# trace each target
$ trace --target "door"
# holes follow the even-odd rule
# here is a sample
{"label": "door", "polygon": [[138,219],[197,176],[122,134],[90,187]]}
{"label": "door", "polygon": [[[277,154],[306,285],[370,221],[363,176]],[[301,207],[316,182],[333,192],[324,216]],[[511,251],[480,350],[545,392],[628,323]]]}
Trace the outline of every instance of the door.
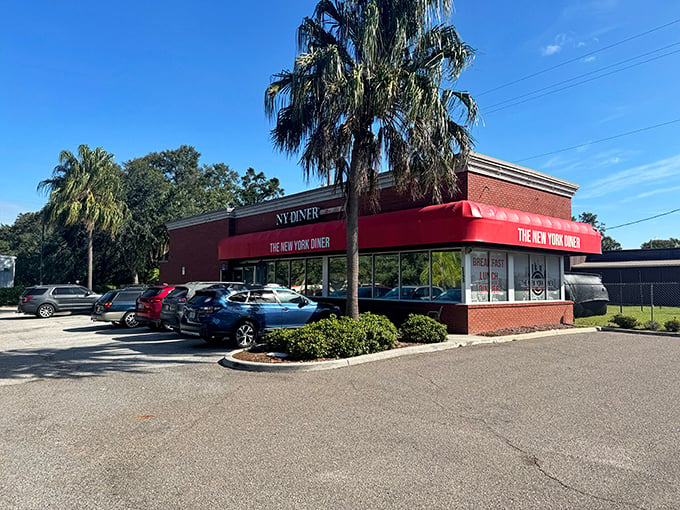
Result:
{"label": "door", "polygon": [[276,292],[281,304],[281,323],[282,327],[298,327],[308,323],[311,319],[315,312],[317,307],[316,303],[312,302],[305,297],[295,292],[283,289],[277,289]]}

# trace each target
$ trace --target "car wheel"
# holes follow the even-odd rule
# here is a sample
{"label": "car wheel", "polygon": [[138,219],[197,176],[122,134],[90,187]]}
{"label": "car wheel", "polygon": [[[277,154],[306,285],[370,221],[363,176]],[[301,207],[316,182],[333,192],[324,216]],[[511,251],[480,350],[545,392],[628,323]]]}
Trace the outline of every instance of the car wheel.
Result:
{"label": "car wheel", "polygon": [[236,345],[240,348],[244,348],[252,346],[256,342],[258,330],[255,324],[249,320],[240,322],[235,328],[233,335]]}
{"label": "car wheel", "polygon": [[53,305],[49,304],[43,304],[38,307],[36,315],[41,318],[48,318],[52,317],[55,312],[55,309]]}
{"label": "car wheel", "polygon": [[138,326],[139,324],[136,317],[136,313],[131,311],[128,311],[123,317],[121,321],[121,325],[123,325],[128,328],[134,328]]}

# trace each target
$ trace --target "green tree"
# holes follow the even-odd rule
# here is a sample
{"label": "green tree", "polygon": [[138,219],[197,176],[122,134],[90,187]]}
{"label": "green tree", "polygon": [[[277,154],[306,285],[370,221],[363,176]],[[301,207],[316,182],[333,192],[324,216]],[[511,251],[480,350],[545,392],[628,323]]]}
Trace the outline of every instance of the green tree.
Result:
{"label": "green tree", "polygon": [[674,248],[680,248],[680,239],[672,238],[667,239],[653,239],[641,244],[641,249],[651,249]]}
{"label": "green tree", "polygon": [[271,117],[276,116],[276,124],[272,131],[273,144],[282,151],[295,154],[302,148],[301,164],[307,180],[313,175],[333,182],[342,188],[346,198],[348,278],[347,314],[358,319],[358,225],[360,196],[367,196],[377,208],[377,176],[383,160],[393,172],[398,190],[408,190],[414,197],[430,192],[435,200],[442,200],[442,190],[452,191],[456,184],[456,168],[465,164],[472,145],[472,139],[466,127],[476,121],[477,105],[469,94],[448,89],[447,84],[454,83],[473,57],[473,49],[462,41],[454,27],[446,24],[452,8],[451,0],[320,0],[313,16],[304,19],[298,30],[299,54],[292,70],[285,70],[275,75],[265,94],[265,111]]}
{"label": "green tree", "polygon": [[285,192],[280,186],[280,181],[276,178],[267,179],[263,172],[256,173],[253,168],[248,168],[245,174],[241,177],[240,184],[240,188],[237,193],[237,201],[239,205],[251,205],[282,196]]}
{"label": "green tree", "polygon": [[115,233],[124,220],[126,208],[120,197],[121,179],[120,170],[113,162],[113,155],[98,147],[93,152],[86,144],[79,146],[77,157],[67,150],[60,152],[59,163],[54,169],[52,178],[40,182],[38,189],[49,192],[49,200],[44,209],[44,217],[50,224],[83,225],[87,233],[88,287],[93,288],[93,240],[95,229]]}
{"label": "green tree", "polygon": [[598,221],[597,215],[589,212],[583,212],[579,214],[578,220],[572,217],[573,221],[578,221],[589,224],[601,233],[601,248],[603,252],[621,250],[622,248],[621,244],[611,237],[605,234],[606,227],[605,224]]}

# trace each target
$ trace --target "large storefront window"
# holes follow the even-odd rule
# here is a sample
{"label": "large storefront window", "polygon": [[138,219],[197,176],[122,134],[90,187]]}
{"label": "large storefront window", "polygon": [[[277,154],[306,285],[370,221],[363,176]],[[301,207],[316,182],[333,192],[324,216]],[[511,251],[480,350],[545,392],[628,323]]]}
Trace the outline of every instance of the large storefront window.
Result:
{"label": "large storefront window", "polygon": [[508,293],[507,253],[501,252],[472,251],[471,256],[471,294],[472,302],[496,302],[507,301]]}
{"label": "large storefront window", "polygon": [[[457,303],[466,302],[464,289],[467,281],[471,303],[479,303],[560,300],[562,284],[562,257],[554,255],[519,253],[499,251],[474,250],[464,257],[460,250],[442,250],[368,255],[360,255],[359,260],[359,298],[365,299],[376,298],[400,300],[432,300]],[[263,273],[262,281],[290,287],[310,297],[325,295],[332,297],[347,297],[347,264],[344,256],[262,262],[257,264],[257,270]],[[248,276],[248,266],[240,266],[241,274]],[[471,273],[466,277],[464,270],[468,266]],[[324,260],[328,264],[324,272]],[[325,273],[328,281],[323,280]],[[515,291],[510,294],[510,287]]]}
{"label": "large storefront window", "polygon": [[530,255],[531,287],[531,300],[546,300],[546,275],[545,256],[541,255]]}
{"label": "large storefront window", "polygon": [[399,256],[395,254],[393,255],[376,255],[374,258],[374,282],[376,294],[383,293],[382,297],[393,289],[398,288],[399,280]]}
{"label": "large storefront window", "polygon": [[561,261],[558,257],[548,256],[546,261],[547,273],[546,278],[547,286],[547,299],[552,300],[561,300]]}
{"label": "large storefront window", "polygon": [[513,254],[514,268],[514,277],[515,301],[529,301],[531,298],[531,282],[529,268],[529,256],[525,254]]}
{"label": "large storefront window", "polygon": [[429,300],[434,296],[438,295],[444,290],[440,288],[432,288],[432,296],[430,290],[429,252],[418,252],[414,253],[405,253],[401,254],[401,292],[391,298],[418,300]]}
{"label": "large storefront window", "polygon": [[321,296],[323,288],[323,276],[322,278],[323,269],[322,258],[315,258],[311,259],[307,259],[306,278],[306,287],[304,292],[306,295],[311,297],[316,296]]}
{"label": "large storefront window", "polygon": [[433,298],[439,301],[456,302],[462,302],[462,263],[460,251],[434,251],[431,255],[431,264],[432,284],[433,288],[441,288],[442,292]]}
{"label": "large storefront window", "polygon": [[329,296],[337,297],[346,296],[347,272],[347,261],[346,257],[333,257],[329,259],[329,277],[328,288]]}

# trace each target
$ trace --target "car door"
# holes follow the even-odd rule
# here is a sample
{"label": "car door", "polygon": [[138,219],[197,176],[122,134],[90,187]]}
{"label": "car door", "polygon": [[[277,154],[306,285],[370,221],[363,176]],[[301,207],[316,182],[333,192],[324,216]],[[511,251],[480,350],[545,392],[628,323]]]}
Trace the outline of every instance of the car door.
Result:
{"label": "car door", "polygon": [[55,287],[52,291],[52,297],[57,305],[58,310],[73,310],[75,297],[71,292],[71,287]]}
{"label": "car door", "polygon": [[258,323],[262,329],[271,329],[281,327],[282,321],[282,306],[277,299],[273,291],[264,289],[266,290],[252,290],[248,298],[249,312]]}
{"label": "car door", "polygon": [[317,308],[316,303],[311,301],[305,297],[293,291],[285,289],[277,289],[276,292],[281,305],[281,323],[282,327],[298,327],[309,323]]}
{"label": "car door", "polygon": [[70,291],[72,299],[71,304],[71,310],[89,310],[93,307],[94,299],[89,297],[92,293],[87,289],[83,287],[71,287]]}

